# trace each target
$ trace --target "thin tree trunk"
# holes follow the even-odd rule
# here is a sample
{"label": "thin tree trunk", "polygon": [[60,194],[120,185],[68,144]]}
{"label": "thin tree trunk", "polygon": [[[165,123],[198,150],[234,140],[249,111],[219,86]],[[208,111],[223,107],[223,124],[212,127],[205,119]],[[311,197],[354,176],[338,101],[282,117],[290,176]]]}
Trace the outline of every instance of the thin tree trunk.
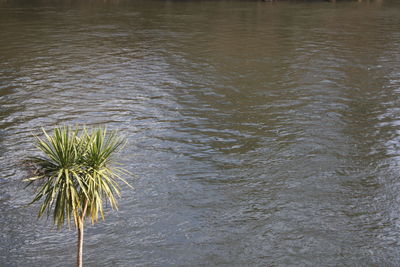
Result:
{"label": "thin tree trunk", "polygon": [[84,228],[84,221],[86,213],[88,203],[86,200],[84,208],[81,215],[81,218],[79,218],[78,225],[78,239],[77,258],[77,267],[82,267],[83,265],[83,246]]}
{"label": "thin tree trunk", "polygon": [[78,233],[78,244],[77,261],[77,265],[78,267],[82,267],[83,265],[83,241],[84,231],[84,227],[82,222],[79,222]]}

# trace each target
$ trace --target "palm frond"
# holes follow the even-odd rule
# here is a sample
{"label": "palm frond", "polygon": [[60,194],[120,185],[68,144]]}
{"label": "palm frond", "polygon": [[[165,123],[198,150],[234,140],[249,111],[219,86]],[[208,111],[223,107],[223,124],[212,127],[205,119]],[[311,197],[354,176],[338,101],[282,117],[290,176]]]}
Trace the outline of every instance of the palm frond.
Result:
{"label": "palm frond", "polygon": [[[72,218],[76,226],[81,216],[89,217],[93,223],[97,221],[100,215],[104,220],[104,200],[108,201],[115,210],[119,207],[116,197],[120,196],[119,180],[129,185],[122,177],[131,173],[120,167],[112,167],[114,154],[125,144],[125,140],[115,132],[108,132],[106,128],[98,128],[91,130],[85,128],[81,131],[64,126],[59,128],[55,128],[51,136],[43,129],[44,138],[35,136],[37,148],[42,152],[43,156],[30,157],[26,160],[34,165],[38,172],[24,180],[30,184],[43,181],[38,188],[32,203],[42,200],[38,216],[42,217],[46,212],[48,216],[53,212],[53,220],[58,227],[62,227],[66,220],[69,224]],[[87,211],[83,207],[87,205]]]}

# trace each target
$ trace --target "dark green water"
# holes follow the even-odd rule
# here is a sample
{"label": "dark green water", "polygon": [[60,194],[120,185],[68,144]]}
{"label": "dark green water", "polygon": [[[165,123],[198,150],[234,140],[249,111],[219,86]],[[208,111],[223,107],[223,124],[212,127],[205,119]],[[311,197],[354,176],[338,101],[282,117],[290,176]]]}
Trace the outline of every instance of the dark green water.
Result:
{"label": "dark green water", "polygon": [[121,157],[127,168],[139,176],[133,182],[135,190],[124,189],[119,212],[108,211],[106,221],[87,228],[85,239],[85,260],[88,266],[400,266],[400,5],[396,1],[376,3],[281,2],[277,3],[218,1],[2,1],[0,6],[0,266],[73,266],[75,262],[76,237],[74,229],[58,231],[51,225],[51,220],[36,220],[37,206],[25,208],[32,195],[21,181],[25,174],[18,161],[34,152],[32,132],[38,133],[41,126],[48,129],[61,124],[107,125],[114,129],[121,129],[130,142]]}

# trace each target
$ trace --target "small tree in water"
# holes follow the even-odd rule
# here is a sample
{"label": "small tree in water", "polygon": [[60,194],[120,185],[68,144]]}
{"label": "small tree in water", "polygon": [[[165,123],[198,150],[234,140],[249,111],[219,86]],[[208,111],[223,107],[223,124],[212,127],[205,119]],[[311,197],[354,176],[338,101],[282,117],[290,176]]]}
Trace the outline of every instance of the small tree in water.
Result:
{"label": "small tree in water", "polygon": [[41,217],[44,213],[53,214],[54,222],[60,229],[67,220],[68,224],[73,220],[78,233],[77,266],[82,267],[84,226],[86,217],[93,223],[98,222],[99,214],[104,220],[104,202],[108,200],[112,208],[118,209],[116,196],[120,196],[120,189],[117,179],[131,186],[121,177],[130,173],[123,168],[112,166],[112,157],[122,146],[126,141],[114,132],[108,133],[104,127],[91,130],[84,129],[81,131],[67,127],[55,128],[52,137],[44,130],[45,139],[37,137],[37,146],[44,156],[30,157],[26,161],[35,168],[32,176],[26,179],[30,184],[38,184],[36,195],[31,203],[42,201],[38,216]]}

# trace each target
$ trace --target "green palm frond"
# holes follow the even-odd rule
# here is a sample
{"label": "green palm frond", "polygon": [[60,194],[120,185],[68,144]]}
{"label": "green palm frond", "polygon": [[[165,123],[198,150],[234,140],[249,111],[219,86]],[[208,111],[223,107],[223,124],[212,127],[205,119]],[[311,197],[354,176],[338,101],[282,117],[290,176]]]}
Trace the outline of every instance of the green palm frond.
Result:
{"label": "green palm frond", "polygon": [[53,210],[53,221],[60,228],[67,220],[69,224],[72,218],[76,224],[84,217],[90,217],[92,223],[96,222],[100,215],[104,220],[104,200],[108,201],[115,210],[119,207],[116,197],[120,197],[120,188],[117,180],[127,183],[122,177],[130,173],[121,167],[113,167],[113,156],[125,144],[125,140],[114,132],[108,132],[106,128],[100,128],[89,130],[85,128],[81,131],[67,127],[55,128],[52,137],[43,129],[44,138],[36,137],[37,147],[44,155],[26,159],[38,169],[37,173],[33,176],[26,179],[30,184],[42,181],[31,203],[42,200],[39,212],[39,218],[45,213],[50,214]]}
{"label": "green palm frond", "polygon": [[88,166],[87,173],[89,179],[87,181],[89,193],[92,197],[88,204],[88,211],[87,216],[90,217],[93,223],[98,220],[99,214],[104,220],[103,199],[107,199],[113,209],[118,209],[118,204],[116,196],[120,196],[120,188],[117,180],[123,180],[118,174],[118,169],[116,169],[111,165],[112,161],[112,155],[120,149],[125,142],[123,138],[117,136],[117,132],[112,132],[108,133],[107,129],[103,128],[98,128],[90,132],[85,130],[85,137],[87,150],[85,154],[85,161],[87,168]]}

